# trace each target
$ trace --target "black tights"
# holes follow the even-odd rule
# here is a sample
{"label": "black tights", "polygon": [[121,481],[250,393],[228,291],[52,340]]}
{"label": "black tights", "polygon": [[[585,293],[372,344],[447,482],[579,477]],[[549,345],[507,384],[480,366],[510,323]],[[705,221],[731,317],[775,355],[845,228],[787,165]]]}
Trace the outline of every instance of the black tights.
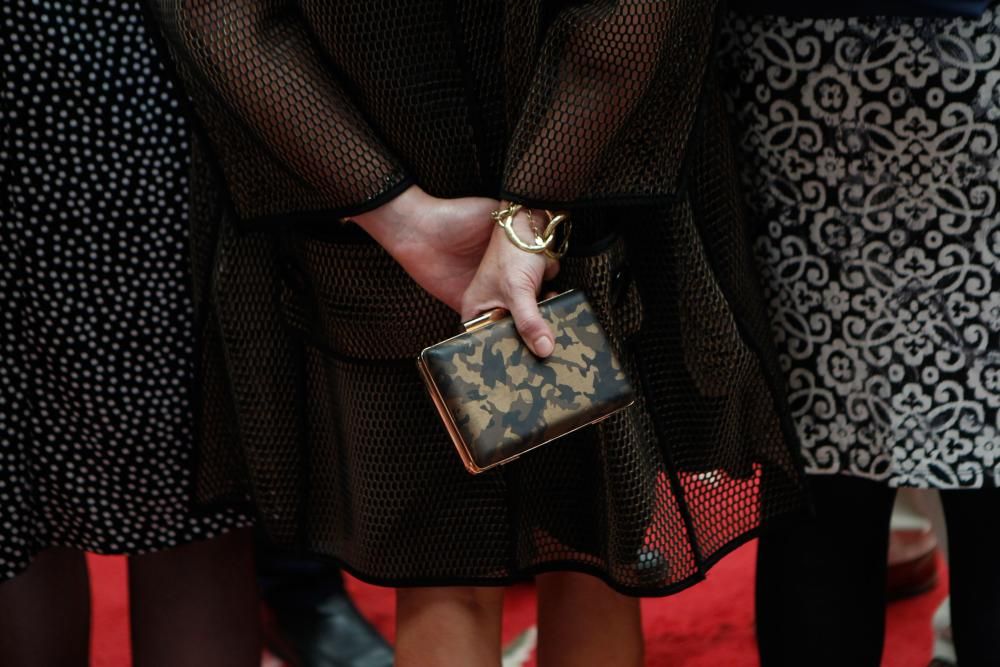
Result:
{"label": "black tights", "polygon": [[[128,559],[133,663],[137,667],[259,667],[258,613],[249,530],[242,529],[210,539]],[[0,585],[0,664],[4,667],[85,667],[88,663],[88,644],[90,624],[88,575],[82,552],[57,547],[39,554],[26,571]]]}
{"label": "black tights", "polygon": [[[762,667],[879,667],[884,644],[888,535],[895,490],[878,483],[839,476],[812,478],[816,514],[815,519],[764,535],[760,540],[757,581],[757,629]],[[997,667],[1000,663],[1000,489],[941,492],[949,541],[952,623],[959,667]]]}

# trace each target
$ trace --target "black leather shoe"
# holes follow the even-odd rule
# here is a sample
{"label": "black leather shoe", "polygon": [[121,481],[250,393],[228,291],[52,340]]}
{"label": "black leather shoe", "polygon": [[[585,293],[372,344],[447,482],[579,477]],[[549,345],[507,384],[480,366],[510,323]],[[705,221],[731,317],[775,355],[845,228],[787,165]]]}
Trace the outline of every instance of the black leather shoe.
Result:
{"label": "black leather shoe", "polygon": [[649,584],[662,586],[662,582],[668,578],[669,572],[669,563],[663,552],[657,549],[644,546],[639,550],[637,562],[633,565],[640,584]]}
{"label": "black leather shoe", "polygon": [[270,613],[264,624],[264,641],[268,649],[291,667],[392,667],[394,652],[373,626],[364,619],[347,596],[338,593],[312,608],[292,608],[270,607]]}

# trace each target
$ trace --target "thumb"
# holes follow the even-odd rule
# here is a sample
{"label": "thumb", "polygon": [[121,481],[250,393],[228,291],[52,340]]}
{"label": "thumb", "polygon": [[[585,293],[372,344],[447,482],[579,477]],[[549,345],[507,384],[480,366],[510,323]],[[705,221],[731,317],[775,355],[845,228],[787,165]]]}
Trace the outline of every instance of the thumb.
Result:
{"label": "thumb", "polygon": [[536,299],[536,295],[529,281],[509,286],[508,295],[508,308],[514,320],[517,331],[534,354],[539,357],[547,357],[554,351],[554,336],[548,324],[543,318],[539,310]]}

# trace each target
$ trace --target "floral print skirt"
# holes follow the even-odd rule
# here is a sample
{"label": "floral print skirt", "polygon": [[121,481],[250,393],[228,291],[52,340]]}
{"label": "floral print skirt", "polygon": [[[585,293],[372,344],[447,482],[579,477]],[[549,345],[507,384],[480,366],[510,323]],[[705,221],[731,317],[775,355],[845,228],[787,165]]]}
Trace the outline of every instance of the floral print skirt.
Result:
{"label": "floral print skirt", "polygon": [[736,131],[742,172],[773,330],[787,379],[789,398],[809,473],[843,474],[883,481],[890,485],[947,489],[1000,487],[1000,6],[995,3],[980,19],[800,19],[728,15],[721,54]]}

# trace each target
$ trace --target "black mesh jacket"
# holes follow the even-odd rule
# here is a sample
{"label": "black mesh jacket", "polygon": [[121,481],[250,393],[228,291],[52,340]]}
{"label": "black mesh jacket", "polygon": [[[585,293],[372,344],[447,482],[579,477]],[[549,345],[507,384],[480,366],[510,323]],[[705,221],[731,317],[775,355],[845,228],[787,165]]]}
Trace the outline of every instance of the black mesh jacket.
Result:
{"label": "black mesh jacket", "polygon": [[[699,0],[584,2],[525,0],[154,0],[154,8],[210,140],[195,174],[194,248],[202,335],[201,496],[207,500],[250,493],[274,540],[331,557],[364,579],[389,585],[500,584],[553,568],[592,572],[628,594],[663,594],[697,580],[715,560],[766,522],[800,507],[800,480],[779,397],[783,395],[749,258],[723,115],[709,62],[717,3]],[[418,288],[378,245],[337,218],[376,207],[413,182],[436,196],[484,195],[574,211],[574,255],[564,259],[559,282],[587,290],[641,395],[629,411],[476,478],[466,473],[421,385],[413,360],[421,348],[457,332],[457,315]]]}

